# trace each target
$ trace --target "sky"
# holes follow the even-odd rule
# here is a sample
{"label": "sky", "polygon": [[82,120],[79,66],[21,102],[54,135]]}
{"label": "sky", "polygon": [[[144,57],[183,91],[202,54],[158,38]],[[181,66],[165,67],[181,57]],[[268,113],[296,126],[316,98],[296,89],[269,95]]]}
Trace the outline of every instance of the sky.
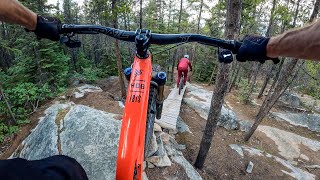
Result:
{"label": "sky", "polygon": [[[48,0],[48,4],[57,4],[57,2],[58,0]],[[74,2],[78,2],[78,3],[80,6],[83,5],[84,0],[74,0]],[[63,4],[63,0],[59,0],[60,2],[60,4]]]}

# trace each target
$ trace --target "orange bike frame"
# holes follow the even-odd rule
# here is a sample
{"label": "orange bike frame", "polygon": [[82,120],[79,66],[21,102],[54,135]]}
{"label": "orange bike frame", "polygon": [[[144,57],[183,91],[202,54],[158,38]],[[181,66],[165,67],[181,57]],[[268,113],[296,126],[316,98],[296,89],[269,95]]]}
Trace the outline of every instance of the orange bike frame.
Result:
{"label": "orange bike frame", "polygon": [[145,135],[147,114],[149,94],[150,87],[150,83],[152,76],[152,67],[151,56],[149,53],[149,57],[145,59],[141,59],[136,56],[134,62],[130,79],[130,83],[128,85],[128,90],[122,123],[120,135],[116,171],[116,180],[132,180],[134,175],[134,169],[136,168],[136,173],[135,179],[142,180],[142,176],[144,155],[144,151]]}

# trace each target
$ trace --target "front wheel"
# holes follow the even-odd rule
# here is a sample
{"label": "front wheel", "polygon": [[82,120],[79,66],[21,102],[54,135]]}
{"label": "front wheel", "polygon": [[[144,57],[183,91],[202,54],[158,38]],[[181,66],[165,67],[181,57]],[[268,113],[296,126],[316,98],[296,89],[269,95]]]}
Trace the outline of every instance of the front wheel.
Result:
{"label": "front wheel", "polygon": [[144,153],[145,157],[146,157],[150,147],[150,142],[153,135],[153,130],[155,119],[157,113],[156,112],[157,92],[157,87],[152,86],[150,87],[149,98],[147,116],[146,128],[145,137],[145,148]]}

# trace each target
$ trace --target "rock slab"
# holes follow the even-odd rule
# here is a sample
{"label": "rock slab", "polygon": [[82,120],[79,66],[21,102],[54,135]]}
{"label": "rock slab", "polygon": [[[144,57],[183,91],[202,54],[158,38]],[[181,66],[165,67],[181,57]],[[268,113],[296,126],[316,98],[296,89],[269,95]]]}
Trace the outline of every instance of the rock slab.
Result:
{"label": "rock slab", "polygon": [[81,105],[57,104],[46,110],[46,116],[40,121],[38,125],[11,157],[20,157],[32,160],[43,158],[58,154],[66,155],[76,159],[84,168],[89,178],[95,180],[115,179],[115,173],[119,137],[119,133],[121,126],[121,121],[114,119],[116,115],[93,109],[89,107]]}
{"label": "rock slab", "polygon": [[289,132],[272,127],[268,126],[263,126],[261,125],[256,129],[262,132],[268,137],[275,142],[276,145],[278,146],[279,154],[289,161],[294,161],[294,159],[300,158],[301,152],[300,148],[302,144],[304,147],[309,149],[309,150],[314,152],[320,154],[320,142]]}
{"label": "rock slab", "polygon": [[287,105],[298,108],[299,106],[300,108],[301,102],[300,98],[296,95],[286,91],[286,93],[285,91],[281,97],[280,97],[278,101],[279,101]]}
{"label": "rock slab", "polygon": [[275,116],[277,120],[283,120],[288,122],[293,125],[305,127],[311,130],[311,131],[320,132],[320,115],[318,114],[299,113],[281,113],[273,112],[272,115]]}
{"label": "rock slab", "polygon": [[102,92],[102,89],[99,87],[86,84],[85,84],[81,86],[76,89],[79,92],[75,92],[74,94],[75,98],[80,98],[84,97],[85,94],[91,92]]}
{"label": "rock slab", "polygon": [[[188,83],[187,84],[187,88],[189,92],[186,95],[183,99],[183,101],[196,111],[203,118],[207,120],[211,103],[212,93],[211,91],[208,91],[199,86]],[[219,120],[218,125],[223,127],[227,129],[237,129],[238,127],[238,121],[235,113],[224,105],[223,104]]]}

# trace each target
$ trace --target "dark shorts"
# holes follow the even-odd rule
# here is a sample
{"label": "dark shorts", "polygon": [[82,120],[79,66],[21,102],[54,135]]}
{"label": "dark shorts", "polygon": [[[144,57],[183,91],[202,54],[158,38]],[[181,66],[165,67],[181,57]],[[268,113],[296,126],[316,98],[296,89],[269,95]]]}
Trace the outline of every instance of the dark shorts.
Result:
{"label": "dark shorts", "polygon": [[30,161],[20,158],[10,159],[4,160],[0,160],[0,180],[87,180],[88,178],[85,171],[79,163],[74,159],[66,156],[60,155],[52,156],[44,159],[38,160]]}

